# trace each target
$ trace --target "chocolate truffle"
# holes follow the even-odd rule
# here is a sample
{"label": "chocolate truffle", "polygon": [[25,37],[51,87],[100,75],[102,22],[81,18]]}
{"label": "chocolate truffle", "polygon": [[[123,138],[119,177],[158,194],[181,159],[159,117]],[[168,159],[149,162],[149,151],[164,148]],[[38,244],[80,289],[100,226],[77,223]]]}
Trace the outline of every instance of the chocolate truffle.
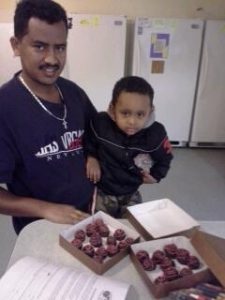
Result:
{"label": "chocolate truffle", "polygon": [[170,267],[174,266],[174,264],[173,260],[168,257],[163,257],[165,258],[161,261],[160,266],[161,269],[164,270]]}
{"label": "chocolate truffle", "polygon": [[148,252],[144,250],[139,250],[138,252],[137,250],[136,257],[141,263],[144,259],[149,258],[150,258]]}
{"label": "chocolate truffle", "polygon": [[130,237],[128,237],[125,239],[128,245],[130,245],[134,243],[134,239]]}
{"label": "chocolate truffle", "polygon": [[94,247],[98,247],[102,246],[102,238],[99,233],[95,232],[97,233],[93,233],[90,238],[89,240],[91,245]]}
{"label": "chocolate truffle", "polygon": [[190,253],[189,255],[189,251],[183,248],[179,248],[178,250],[177,248],[177,254],[176,258],[179,263],[182,264],[187,264],[189,259]]}
{"label": "chocolate truffle", "polygon": [[119,250],[123,250],[127,248],[128,248],[129,245],[128,244],[126,241],[127,240],[121,240],[123,241],[119,241],[118,246]]}
{"label": "chocolate truffle", "polygon": [[74,235],[75,239],[81,239],[79,240],[84,241],[86,236],[85,232],[83,231],[85,230],[77,230]]}
{"label": "chocolate truffle", "polygon": [[152,258],[156,264],[160,264],[165,257],[166,257],[164,252],[160,250],[157,250],[153,252],[152,257]]}
{"label": "chocolate truffle", "polygon": [[200,263],[199,259],[195,256],[189,256],[187,265],[188,265],[190,269],[198,269],[200,267]]}
{"label": "chocolate truffle", "polygon": [[110,231],[107,225],[103,224],[98,226],[98,230],[99,234],[103,237],[108,237],[110,232]]}
{"label": "chocolate truffle", "polygon": [[71,243],[77,248],[81,250],[82,248],[82,241],[79,239],[75,239],[77,238],[73,239]]}
{"label": "chocolate truffle", "polygon": [[106,247],[101,246],[100,247],[96,249],[95,254],[104,257],[102,258],[106,258],[108,256],[108,252],[107,251],[105,248]]}
{"label": "chocolate truffle", "polygon": [[83,249],[82,249],[85,254],[91,257],[93,257],[95,253],[94,248],[92,245],[88,244],[84,246]]}
{"label": "chocolate truffle", "polygon": [[124,239],[126,236],[126,234],[124,230],[122,229],[116,229],[113,235],[116,239],[120,241]]}
{"label": "chocolate truffle", "polygon": [[106,242],[106,244],[111,245],[116,245],[117,243],[116,238],[113,236],[108,236]]}
{"label": "chocolate truffle", "polygon": [[164,275],[167,281],[171,281],[176,279],[179,278],[179,274],[176,268],[174,267],[170,267],[164,270]]}
{"label": "chocolate truffle", "polygon": [[86,233],[89,238],[92,234],[97,232],[97,228],[96,227],[93,223],[89,223],[86,227]]}
{"label": "chocolate truffle", "polygon": [[100,218],[98,218],[94,221],[94,225],[97,227],[102,226],[100,225],[105,225],[104,221]]}
{"label": "chocolate truffle", "polygon": [[163,249],[166,255],[167,256],[171,258],[175,258],[177,254],[177,246],[173,243],[165,245]]}
{"label": "chocolate truffle", "polygon": [[112,257],[113,256],[118,253],[118,247],[115,245],[108,245],[106,249],[108,253],[108,256]]}
{"label": "chocolate truffle", "polygon": [[156,268],[156,264],[155,263],[152,259],[148,258],[145,258],[145,259],[141,261],[141,263],[143,267],[146,271],[151,271],[155,269]]}

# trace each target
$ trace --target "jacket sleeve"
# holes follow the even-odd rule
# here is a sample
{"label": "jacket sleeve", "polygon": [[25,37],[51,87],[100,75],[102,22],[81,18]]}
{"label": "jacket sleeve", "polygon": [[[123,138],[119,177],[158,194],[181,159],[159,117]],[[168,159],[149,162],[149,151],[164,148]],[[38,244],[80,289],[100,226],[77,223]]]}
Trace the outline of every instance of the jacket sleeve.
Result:
{"label": "jacket sleeve", "polygon": [[172,150],[172,149],[171,145],[167,136],[162,140],[162,141],[156,151],[153,152],[151,156],[153,161],[153,164],[150,170],[150,173],[157,181],[158,182],[167,175],[168,171],[170,167],[171,160],[173,159]]}
{"label": "jacket sleeve", "polygon": [[94,125],[94,121],[92,120],[90,120],[89,124],[87,124],[84,135],[84,152],[86,157],[89,156],[94,156],[92,157],[98,158],[97,150],[98,148],[98,144],[97,133]]}

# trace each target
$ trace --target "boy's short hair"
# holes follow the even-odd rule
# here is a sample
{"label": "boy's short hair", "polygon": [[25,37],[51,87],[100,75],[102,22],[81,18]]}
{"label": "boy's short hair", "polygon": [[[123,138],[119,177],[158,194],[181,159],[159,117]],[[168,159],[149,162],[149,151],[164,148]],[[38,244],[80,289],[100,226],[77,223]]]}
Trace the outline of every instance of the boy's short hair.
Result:
{"label": "boy's short hair", "polygon": [[116,83],[113,89],[112,93],[112,97],[111,104],[115,105],[117,100],[119,96],[122,92],[136,93],[149,96],[151,103],[149,104],[153,105],[154,91],[150,84],[144,79],[140,77],[136,76],[128,76],[122,78],[118,81]]}
{"label": "boy's short hair", "polygon": [[14,35],[19,39],[26,35],[28,30],[28,22],[32,17],[37,18],[49,24],[53,24],[58,22],[63,21],[67,31],[68,29],[67,14],[63,7],[57,3],[51,0],[20,0],[17,4],[14,16]]}

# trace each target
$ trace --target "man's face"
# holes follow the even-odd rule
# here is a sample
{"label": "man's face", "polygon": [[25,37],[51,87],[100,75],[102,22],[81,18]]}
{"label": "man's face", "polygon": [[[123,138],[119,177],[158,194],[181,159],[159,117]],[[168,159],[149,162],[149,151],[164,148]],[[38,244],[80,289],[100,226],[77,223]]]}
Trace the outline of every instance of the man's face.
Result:
{"label": "man's face", "polygon": [[15,55],[20,56],[22,67],[22,74],[24,79],[31,88],[36,88],[41,85],[53,85],[62,71],[64,67],[66,59],[66,53],[67,31],[65,25],[62,21],[54,24],[49,24],[37,18],[30,18],[28,25],[28,32],[20,39],[14,38],[11,41]]}

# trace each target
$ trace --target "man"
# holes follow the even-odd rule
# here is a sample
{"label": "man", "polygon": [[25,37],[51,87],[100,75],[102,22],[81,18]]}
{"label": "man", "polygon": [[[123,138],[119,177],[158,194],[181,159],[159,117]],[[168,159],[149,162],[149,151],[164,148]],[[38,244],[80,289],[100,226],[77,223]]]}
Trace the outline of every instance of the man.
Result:
{"label": "man", "polygon": [[93,192],[93,186],[86,177],[85,162],[82,144],[83,133],[86,125],[96,112],[93,106],[84,91],[78,87],[75,83],[59,77],[65,64],[68,28],[66,12],[60,5],[50,0],[21,0],[17,5],[14,17],[14,35],[11,39],[11,44],[15,55],[20,57],[22,68],[12,79],[1,87],[0,92],[0,183],[6,183],[8,190],[0,188],[0,213],[13,216],[13,224],[17,234],[27,224],[38,218],[44,218],[54,222],[71,224],[87,216],[88,208]]}

